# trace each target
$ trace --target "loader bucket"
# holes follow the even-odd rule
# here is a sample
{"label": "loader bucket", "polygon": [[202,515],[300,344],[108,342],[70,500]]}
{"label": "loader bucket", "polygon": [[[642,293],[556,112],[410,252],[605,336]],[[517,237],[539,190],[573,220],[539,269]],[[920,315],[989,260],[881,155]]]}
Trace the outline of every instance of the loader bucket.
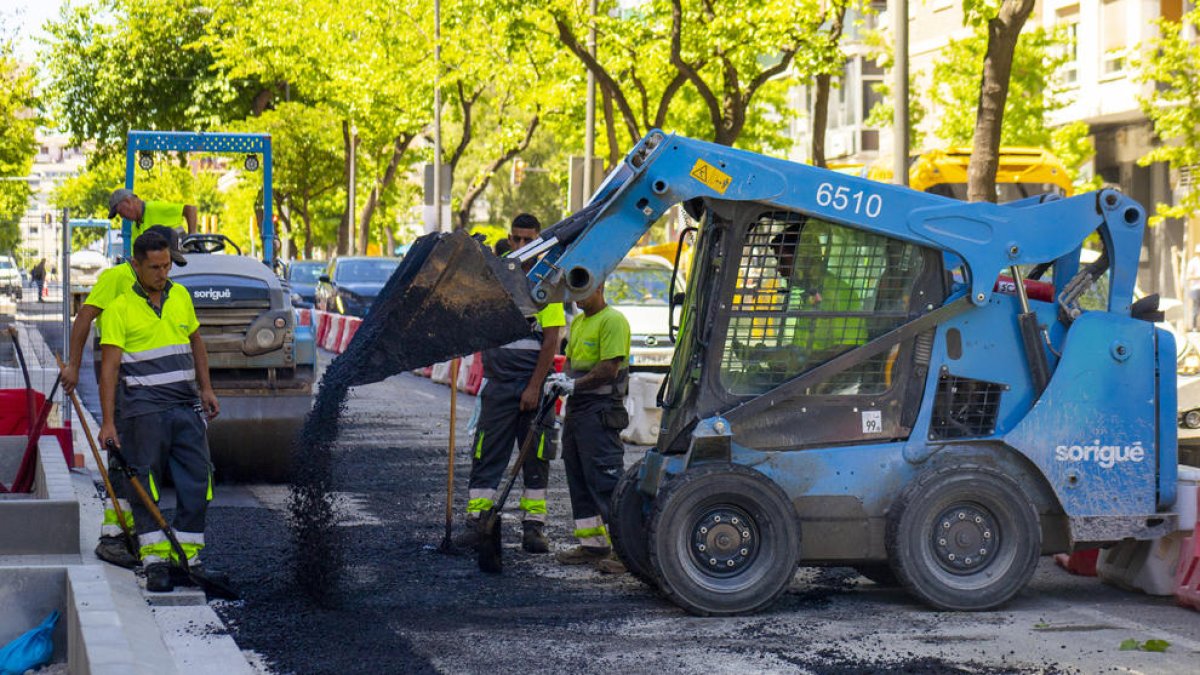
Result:
{"label": "loader bucket", "polygon": [[536,311],[529,298],[527,281],[518,262],[498,258],[481,243],[463,232],[429,234],[417,240],[381,292],[345,352],[330,367],[350,369],[345,385],[354,386],[377,382],[395,374],[511,342],[531,334],[526,317]]}

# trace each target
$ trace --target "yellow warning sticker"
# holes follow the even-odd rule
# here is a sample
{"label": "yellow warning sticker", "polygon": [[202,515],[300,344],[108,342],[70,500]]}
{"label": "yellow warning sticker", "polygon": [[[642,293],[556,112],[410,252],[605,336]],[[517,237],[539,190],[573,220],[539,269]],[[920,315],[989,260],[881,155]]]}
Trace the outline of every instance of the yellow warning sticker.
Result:
{"label": "yellow warning sticker", "polygon": [[720,194],[724,194],[732,181],[731,177],[714,166],[699,158],[688,175],[697,180]]}

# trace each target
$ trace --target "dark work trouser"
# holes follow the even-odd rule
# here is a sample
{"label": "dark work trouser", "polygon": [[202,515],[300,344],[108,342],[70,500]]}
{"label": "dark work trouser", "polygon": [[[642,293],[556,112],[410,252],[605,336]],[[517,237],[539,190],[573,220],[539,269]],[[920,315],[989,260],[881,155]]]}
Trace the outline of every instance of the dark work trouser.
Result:
{"label": "dark work trouser", "polygon": [[[121,431],[121,452],[143,486],[157,504],[165,468],[169,467],[175,485],[177,500],[172,526],[179,542],[189,560],[193,560],[204,546],[205,519],[208,502],[212,497],[211,463],[206,437],[206,423],[200,412],[191,405],[179,404],[158,412],[126,418]],[[132,498],[132,506],[141,558],[145,565],[177,558],[166,538],[139,499]]]}
{"label": "dark work trouser", "polygon": [[[496,493],[515,448],[524,442],[537,411],[520,411],[520,397],[526,385],[526,381],[504,381],[490,380],[480,393],[481,407],[472,449],[473,457],[469,485],[468,517],[476,517],[493,506]],[[522,467],[524,489],[520,502],[525,521],[545,522],[547,517],[546,496],[550,465],[546,458],[554,455],[550,446],[554,441],[551,435],[543,432],[534,441],[537,445]]]}
{"label": "dark work trouser", "polygon": [[[126,524],[130,531],[135,531],[130,501],[133,496],[126,477],[118,469],[110,454],[106,449],[104,453],[107,463],[107,468],[111,485],[120,505]],[[116,512],[106,494],[105,505],[101,527],[101,537],[121,536],[124,532]],[[123,432],[125,421],[121,416],[120,388],[118,388],[115,412],[115,424],[119,438],[125,437]],[[100,382],[100,360],[101,346],[97,334],[93,343],[94,359],[93,366],[96,382]]]}
{"label": "dark work trouser", "polygon": [[623,472],[624,446],[620,438],[620,430],[609,428],[604,421],[604,413],[615,405],[611,396],[576,396],[569,397],[563,428],[563,458],[575,525],[574,533],[581,545],[591,547],[608,547],[609,543],[605,523],[608,522],[613,492]]}

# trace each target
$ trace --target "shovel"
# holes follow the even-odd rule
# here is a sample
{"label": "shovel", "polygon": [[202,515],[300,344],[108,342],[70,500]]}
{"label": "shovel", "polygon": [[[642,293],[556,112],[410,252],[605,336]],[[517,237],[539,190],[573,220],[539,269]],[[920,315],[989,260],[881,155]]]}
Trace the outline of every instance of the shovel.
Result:
{"label": "shovel", "polygon": [[[84,413],[76,392],[72,390],[70,397],[80,425],[88,442],[108,496],[116,514],[119,525],[131,551],[137,551],[136,540],[126,521],[125,517],[106,468],[106,464],[101,456],[90,428],[85,421]],[[66,366],[56,354],[57,365],[62,369]]]}
{"label": "shovel", "polygon": [[503,486],[492,507],[480,516],[477,550],[479,567],[482,571],[490,573],[500,573],[502,569],[501,530],[501,512],[515,482],[516,477],[535,446],[539,432],[544,431],[543,423],[547,413],[553,410],[557,396],[544,395],[540,403],[537,413],[532,421],[517,458],[505,479]]}
{"label": "shovel", "polygon": [[231,586],[222,581],[192,570],[187,563],[187,556],[171,528],[153,500],[143,487],[135,472],[126,462],[114,443],[109,439],[105,446],[113,460],[116,468],[125,474],[139,499],[148,511],[157,525],[167,538],[178,559],[178,563],[189,579],[204,591],[208,596],[228,600],[237,600],[241,597]]}

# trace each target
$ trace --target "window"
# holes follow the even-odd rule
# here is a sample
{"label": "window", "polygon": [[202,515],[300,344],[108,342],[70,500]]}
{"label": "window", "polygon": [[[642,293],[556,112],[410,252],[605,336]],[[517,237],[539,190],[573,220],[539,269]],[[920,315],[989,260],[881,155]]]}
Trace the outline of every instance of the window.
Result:
{"label": "window", "polygon": [[1101,13],[1102,25],[1102,60],[1101,75],[1113,75],[1123,72],[1125,68],[1127,38],[1123,2],[1119,0],[1104,0]]}
{"label": "window", "polygon": [[1064,30],[1067,43],[1063,48],[1066,53],[1066,61],[1061,68],[1058,74],[1061,81],[1064,85],[1075,85],[1078,81],[1078,39],[1079,5],[1074,5],[1058,9],[1056,13],[1056,23]]}
{"label": "window", "polygon": [[[790,212],[768,212],[750,224],[741,253],[730,309],[721,367],[722,384],[733,395],[758,395],[808,370],[896,328],[907,321],[909,297],[923,267],[919,247],[885,237]],[[878,394],[889,390],[894,350],[845,369],[812,390],[825,395]]]}

